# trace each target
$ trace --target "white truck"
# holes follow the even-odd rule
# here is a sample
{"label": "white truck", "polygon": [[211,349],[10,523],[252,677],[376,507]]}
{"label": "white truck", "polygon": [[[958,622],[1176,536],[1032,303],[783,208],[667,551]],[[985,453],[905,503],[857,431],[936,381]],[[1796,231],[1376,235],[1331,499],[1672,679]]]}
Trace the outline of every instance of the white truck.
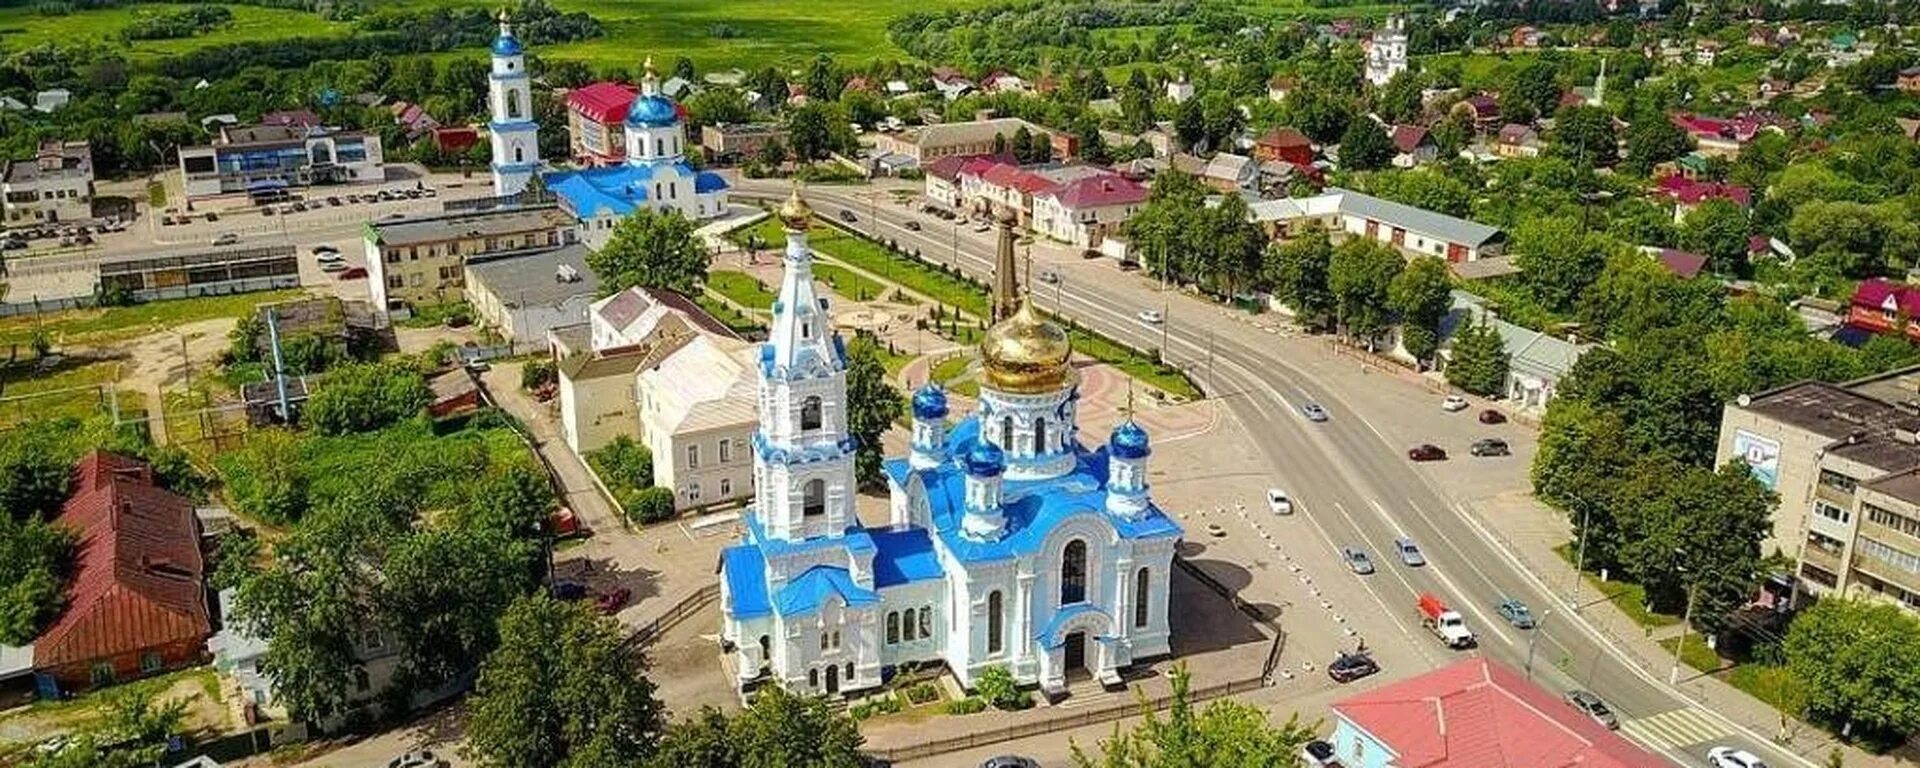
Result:
{"label": "white truck", "polygon": [[1451,609],[1437,596],[1427,593],[1419,595],[1418,606],[1422,625],[1449,647],[1455,649],[1461,649],[1473,647],[1477,641],[1474,634],[1467,626],[1461,614]]}

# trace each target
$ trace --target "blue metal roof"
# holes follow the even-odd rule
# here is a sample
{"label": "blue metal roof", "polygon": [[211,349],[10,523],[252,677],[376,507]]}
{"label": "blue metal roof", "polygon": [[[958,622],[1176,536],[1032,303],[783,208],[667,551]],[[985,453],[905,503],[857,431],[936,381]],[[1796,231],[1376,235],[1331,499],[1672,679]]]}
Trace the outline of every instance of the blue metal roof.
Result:
{"label": "blue metal roof", "polygon": [[709,171],[695,171],[685,162],[666,165],[634,163],[598,168],[550,173],[545,176],[548,189],[564,200],[576,216],[587,217],[605,210],[624,217],[649,199],[648,185],[659,168],[673,167],[681,177],[693,180],[695,194],[726,190],[729,184],[721,177]]}
{"label": "blue metal roof", "polygon": [[1109,449],[1113,456],[1128,459],[1144,458],[1151,454],[1150,441],[1147,432],[1133,421],[1129,419],[1116,427],[1109,438]]}
{"label": "blue metal roof", "polygon": [[637,97],[632,103],[625,118],[625,123],[630,126],[653,127],[663,127],[675,124],[679,119],[678,110],[670,99],[658,94],[650,94]]}
{"label": "blue metal roof", "polygon": [[831,597],[837,597],[850,606],[870,605],[880,601],[878,594],[855,583],[846,568],[827,566],[814,566],[791,580],[779,592],[777,604],[780,615],[790,617],[810,614],[816,611]]}
{"label": "blue metal roof", "polygon": [[923,420],[935,420],[945,418],[949,413],[948,401],[945,391],[936,384],[930,381],[915,392],[912,397],[912,408],[915,418]]}
{"label": "blue metal roof", "polygon": [[770,615],[771,608],[766,589],[765,562],[759,549],[752,545],[744,544],[726,548],[722,552],[722,568],[729,588],[731,615],[736,618],[747,618]]}
{"label": "blue metal roof", "polygon": [[491,47],[494,56],[511,56],[523,54],[523,48],[520,42],[513,35],[502,34],[496,38]]}
{"label": "blue metal roof", "polygon": [[874,582],[878,589],[920,581],[943,579],[945,574],[935,553],[929,532],[924,528],[903,527],[892,529],[870,531],[871,540],[878,550],[873,562]]}

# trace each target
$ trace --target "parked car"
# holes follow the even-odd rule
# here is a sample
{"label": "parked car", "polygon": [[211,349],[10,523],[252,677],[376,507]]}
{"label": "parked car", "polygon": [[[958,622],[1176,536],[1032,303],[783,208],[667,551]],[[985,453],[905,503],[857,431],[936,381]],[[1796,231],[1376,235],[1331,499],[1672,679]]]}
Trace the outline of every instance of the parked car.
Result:
{"label": "parked car", "polygon": [[1348,653],[1342,652],[1327,667],[1328,676],[1336,682],[1345,683],[1360,679],[1380,671],[1380,667],[1369,655],[1362,653]]}
{"label": "parked car", "polygon": [[1040,764],[1031,758],[1014,755],[1004,755],[987,759],[981,764],[981,768],[1040,768]]}
{"label": "parked car", "polygon": [[1410,567],[1420,567],[1426,564],[1423,554],[1414,541],[1408,537],[1402,537],[1395,540],[1395,549],[1403,564]]}
{"label": "parked car", "polygon": [[1478,416],[1479,423],[1493,425],[1505,423],[1508,419],[1504,414],[1497,410],[1490,408],[1481,410]]}
{"label": "parked car", "polygon": [[1716,746],[1708,751],[1708,761],[1715,768],[1767,768],[1766,764],[1758,757],[1747,751],[1727,746]]}
{"label": "parked car", "polygon": [[852,223],[857,221],[858,217],[851,211],[847,210],[841,210],[838,215],[838,218],[844,222]]}
{"label": "parked car", "polygon": [[221,246],[234,244],[239,241],[239,235],[229,232],[223,233],[213,238],[212,245]]}
{"label": "parked car", "polygon": [[323,252],[316,256],[316,260],[322,264],[337,263],[344,263],[344,256],[336,252]]}
{"label": "parked car", "polygon": [[444,759],[436,757],[432,751],[427,749],[415,749],[407,752],[388,763],[388,768],[445,768],[450,764]]}
{"label": "parked car", "polygon": [[1444,461],[1447,457],[1446,452],[1437,446],[1430,444],[1422,444],[1409,449],[1408,455],[1410,460],[1417,462],[1438,461]]}
{"label": "parked car", "polygon": [[1598,723],[1609,729],[1617,729],[1619,725],[1616,717],[1609,707],[1596,694],[1583,690],[1576,690],[1566,693],[1566,701],[1572,706],[1579,710]]}
{"label": "parked car", "polygon": [[335,260],[329,260],[323,259],[319,262],[321,271],[328,273],[333,273],[342,272],[350,268],[343,260],[339,260],[337,256]]}
{"label": "parked car", "polygon": [[1143,310],[1137,314],[1138,319],[1144,323],[1156,325],[1164,321],[1164,317],[1160,311],[1148,309],[1150,310]]}
{"label": "parked car", "polygon": [[1375,573],[1375,568],[1368,554],[1362,549],[1355,547],[1344,547],[1341,551],[1342,558],[1353,572],[1360,575],[1369,575]]}
{"label": "parked car", "polygon": [[916,220],[909,220],[903,226],[908,230],[917,232],[922,230],[922,226],[920,222]]}
{"label": "parked car", "polygon": [[1525,602],[1515,598],[1507,598],[1498,604],[1496,612],[1513,627],[1520,629],[1533,629],[1537,623],[1528,606]]}
{"label": "parked car", "polygon": [[323,243],[314,246],[310,249],[313,254],[320,255],[331,253],[337,254],[340,251],[332,245]]}
{"label": "parked car", "polygon": [[1061,279],[1058,273],[1051,270],[1044,270],[1038,275],[1038,280],[1043,283],[1050,284],[1057,284]]}
{"label": "parked car", "polygon": [[1456,412],[1467,409],[1469,404],[1464,397],[1457,395],[1448,395],[1443,401],[1442,406],[1443,410],[1449,412]]}
{"label": "parked car", "polygon": [[1324,422],[1328,420],[1329,414],[1323,407],[1316,403],[1309,402],[1303,405],[1301,409],[1303,416],[1312,422]]}
{"label": "parked car", "polygon": [[1283,490],[1279,488],[1268,488],[1267,493],[1267,502],[1274,513],[1280,515],[1289,515],[1293,513],[1294,507],[1289,495]]}
{"label": "parked car", "polygon": [[1475,441],[1470,448],[1470,454],[1477,457],[1486,456],[1506,456],[1511,454],[1508,444],[1503,439],[1495,438],[1485,438]]}
{"label": "parked car", "polygon": [[625,587],[621,587],[613,590],[601,593],[596,598],[596,606],[600,613],[608,615],[616,613],[627,604],[631,597],[631,590]]}
{"label": "parked car", "polygon": [[1334,768],[1339,765],[1332,745],[1326,741],[1315,740],[1309,742],[1301,748],[1299,757],[1302,765],[1308,768]]}
{"label": "parked car", "polygon": [[5,240],[3,246],[5,250],[13,250],[24,249],[28,247],[28,241],[14,237],[10,237]]}
{"label": "parked car", "polygon": [[552,593],[555,598],[563,600],[575,600],[582,599],[587,596],[588,590],[584,585],[577,582],[563,580],[552,583]]}
{"label": "parked car", "polygon": [[991,230],[991,226],[984,222],[982,222],[973,227],[973,231],[977,233],[985,233]]}
{"label": "parked car", "polygon": [[363,267],[351,267],[341,272],[337,273],[336,278],[343,281],[357,279],[364,279],[368,277],[367,270]]}

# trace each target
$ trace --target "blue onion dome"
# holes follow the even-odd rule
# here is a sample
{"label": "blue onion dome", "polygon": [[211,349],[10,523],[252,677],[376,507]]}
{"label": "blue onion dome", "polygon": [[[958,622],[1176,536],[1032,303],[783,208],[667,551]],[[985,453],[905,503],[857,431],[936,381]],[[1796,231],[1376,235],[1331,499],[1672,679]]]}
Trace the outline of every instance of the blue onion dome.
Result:
{"label": "blue onion dome", "polygon": [[1117,426],[1110,436],[1109,444],[1111,453],[1118,458],[1129,459],[1138,459],[1147,457],[1151,452],[1149,437],[1146,431],[1130,419]]}
{"label": "blue onion dome", "polygon": [[978,440],[962,459],[969,475],[981,477],[996,477],[1003,473],[1006,465],[1004,452],[997,446],[984,440]]}
{"label": "blue onion dome", "polygon": [[665,127],[675,125],[679,119],[677,109],[671,100],[661,94],[654,93],[641,95],[635,98],[625,118],[625,123],[630,126],[651,127]]}
{"label": "blue onion dome", "polygon": [[944,390],[930,382],[917,390],[912,397],[913,414],[916,419],[929,421],[945,418],[949,412],[947,398]]}
{"label": "blue onion dome", "polygon": [[492,42],[491,51],[494,56],[517,56],[523,53],[523,46],[517,39],[509,33],[503,33]]}

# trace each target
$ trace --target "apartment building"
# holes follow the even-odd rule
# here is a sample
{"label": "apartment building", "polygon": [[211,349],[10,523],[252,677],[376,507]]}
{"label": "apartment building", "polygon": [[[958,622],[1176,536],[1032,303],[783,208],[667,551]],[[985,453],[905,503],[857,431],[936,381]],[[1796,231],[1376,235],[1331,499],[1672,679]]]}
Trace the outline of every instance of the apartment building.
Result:
{"label": "apartment building", "polygon": [[1743,460],[1759,480],[1780,495],[1773,517],[1773,540],[1762,547],[1779,549],[1796,561],[1800,588],[1815,595],[1829,593],[1883,600],[1920,611],[1920,365],[1845,384],[1804,382],[1740,398],[1724,408],[1716,462]]}
{"label": "apartment building", "polygon": [[572,217],[552,205],[458,213],[426,218],[373,221],[364,226],[364,244],[370,291],[376,310],[382,314],[402,306],[456,301],[463,296],[465,263],[555,248],[578,240]]}
{"label": "apartment building", "polygon": [[90,145],[84,141],[65,142],[50,139],[40,144],[34,157],[7,162],[0,172],[0,192],[4,198],[4,226],[11,227],[91,219],[94,178]]}

